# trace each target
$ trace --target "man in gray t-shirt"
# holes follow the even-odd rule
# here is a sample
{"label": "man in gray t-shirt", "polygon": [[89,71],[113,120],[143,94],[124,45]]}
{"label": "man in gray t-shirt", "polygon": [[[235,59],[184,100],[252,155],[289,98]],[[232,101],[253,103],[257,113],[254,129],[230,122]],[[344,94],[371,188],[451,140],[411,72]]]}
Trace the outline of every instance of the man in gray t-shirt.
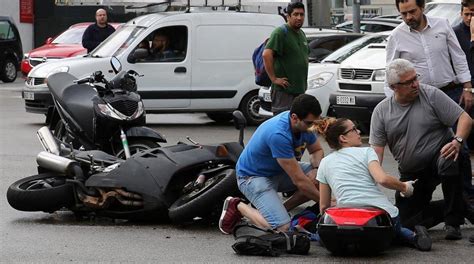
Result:
{"label": "man in gray t-shirt", "polygon": [[[401,225],[411,228],[417,225],[423,225],[429,228],[441,222],[446,222],[446,239],[462,239],[459,226],[464,223],[465,216],[472,222],[474,214],[468,212],[462,193],[462,178],[460,173],[457,159],[463,142],[469,134],[472,124],[472,120],[468,114],[445,94],[437,88],[427,85],[419,84],[416,72],[412,64],[405,59],[398,59],[391,62],[387,67],[387,81],[394,92],[394,96],[387,98],[378,104],[372,116],[369,142],[375,150],[382,162],[385,144],[387,145],[398,163],[402,181],[413,180],[417,179],[414,195],[410,198],[402,197],[397,191],[396,198],[396,205],[400,211]],[[441,183],[445,201],[430,202],[436,186]],[[458,121],[456,136],[452,131],[451,127]]]}

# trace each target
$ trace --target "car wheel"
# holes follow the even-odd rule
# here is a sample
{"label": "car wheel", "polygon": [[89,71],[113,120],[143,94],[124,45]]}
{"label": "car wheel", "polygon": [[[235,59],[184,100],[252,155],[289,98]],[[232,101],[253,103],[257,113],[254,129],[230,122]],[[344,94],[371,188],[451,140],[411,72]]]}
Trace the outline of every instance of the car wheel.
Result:
{"label": "car wheel", "polygon": [[252,125],[258,125],[262,123],[265,119],[265,117],[260,116],[258,113],[260,106],[260,101],[258,97],[258,93],[257,91],[253,91],[249,93],[243,98],[239,109],[243,114],[247,120],[247,124]]}
{"label": "car wheel", "polygon": [[15,63],[12,59],[7,58],[2,66],[1,73],[0,71],[2,81],[6,83],[9,83],[15,81],[17,77],[17,69]]}

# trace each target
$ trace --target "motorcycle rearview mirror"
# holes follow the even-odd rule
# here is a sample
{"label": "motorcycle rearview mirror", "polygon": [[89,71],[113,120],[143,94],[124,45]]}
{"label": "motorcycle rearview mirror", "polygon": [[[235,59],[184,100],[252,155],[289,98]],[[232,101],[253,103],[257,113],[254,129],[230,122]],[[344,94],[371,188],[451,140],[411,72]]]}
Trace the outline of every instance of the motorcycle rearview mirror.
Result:
{"label": "motorcycle rearview mirror", "polygon": [[235,128],[239,130],[239,142],[241,146],[244,146],[243,139],[244,134],[244,130],[247,124],[246,119],[241,111],[237,110],[235,110],[232,114]]}
{"label": "motorcycle rearview mirror", "polygon": [[111,63],[112,68],[116,74],[122,70],[122,66],[120,60],[114,56],[111,59],[110,63]]}

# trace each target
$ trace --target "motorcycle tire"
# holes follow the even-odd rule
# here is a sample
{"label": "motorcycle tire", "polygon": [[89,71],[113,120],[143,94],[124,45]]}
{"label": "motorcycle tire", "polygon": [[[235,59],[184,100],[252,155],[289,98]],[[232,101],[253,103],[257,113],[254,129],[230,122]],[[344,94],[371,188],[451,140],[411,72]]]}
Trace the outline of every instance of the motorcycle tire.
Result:
{"label": "motorcycle tire", "polygon": [[42,211],[51,213],[64,207],[70,207],[74,205],[75,201],[73,185],[69,183],[66,183],[65,178],[51,173],[45,173],[43,174],[35,175],[16,181],[8,188],[7,195],[7,199],[10,205],[14,208],[21,211]]}
{"label": "motorcycle tire", "polygon": [[170,220],[175,223],[181,223],[189,221],[196,217],[206,217],[219,202],[218,207],[221,208],[224,200],[227,196],[238,193],[235,170],[233,169],[227,169],[220,172],[213,177],[212,176],[213,181],[207,180],[205,186],[200,190],[195,193],[185,194],[179,197],[170,207],[168,212]]}
{"label": "motorcycle tire", "polygon": [[[160,147],[160,145],[154,141],[149,139],[137,138],[132,138],[128,140],[128,144],[130,152],[132,156],[137,153],[144,150]],[[115,147],[114,155],[119,158],[125,159],[125,154],[121,143]]]}

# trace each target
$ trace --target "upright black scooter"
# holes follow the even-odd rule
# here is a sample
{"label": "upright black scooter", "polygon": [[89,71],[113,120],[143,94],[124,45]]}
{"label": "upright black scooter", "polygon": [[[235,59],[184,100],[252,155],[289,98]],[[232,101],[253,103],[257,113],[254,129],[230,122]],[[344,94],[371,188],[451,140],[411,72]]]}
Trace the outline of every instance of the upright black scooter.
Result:
{"label": "upright black scooter", "polygon": [[112,80],[107,81],[101,71],[94,72],[90,77],[78,80],[70,74],[64,72],[56,73],[48,77],[48,86],[54,100],[54,108],[49,110],[47,120],[54,136],[65,144],[70,144],[73,149],[94,150],[102,150],[110,154],[123,158],[127,158],[141,150],[159,147],[159,142],[166,142],[165,138],[155,131],[145,126],[146,122],[146,116],[143,103],[137,91],[135,76],[140,76],[134,71],[121,71],[121,65],[119,60],[113,56],[111,60],[111,65],[116,75]]}

